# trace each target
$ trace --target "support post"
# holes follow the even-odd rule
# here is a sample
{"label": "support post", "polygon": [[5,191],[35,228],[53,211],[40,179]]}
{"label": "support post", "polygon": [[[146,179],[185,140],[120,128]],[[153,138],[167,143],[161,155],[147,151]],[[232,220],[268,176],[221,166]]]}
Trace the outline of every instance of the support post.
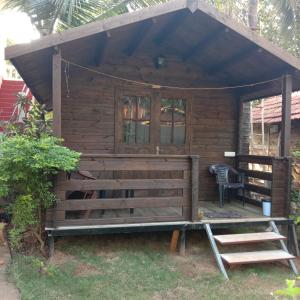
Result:
{"label": "support post", "polygon": [[288,157],[289,155],[290,142],[291,126],[291,108],[292,86],[292,76],[287,74],[283,76],[282,81],[282,111],[281,132],[281,139],[280,156],[284,157]]}
{"label": "support post", "polygon": [[184,229],[182,229],[180,235],[180,247],[179,251],[181,256],[185,256],[186,248],[186,230]]}
{"label": "support post", "polygon": [[60,138],[61,136],[61,54],[60,50],[56,46],[52,57],[52,97],[53,119],[53,132],[55,136]]}
{"label": "support post", "polygon": [[53,257],[54,253],[54,237],[52,235],[48,235],[48,251],[49,259],[51,259]]}
{"label": "support post", "polygon": [[176,252],[179,236],[179,232],[180,234],[179,229],[178,231],[177,229],[173,231],[172,236],[170,247],[170,251],[171,253],[175,253]]}
{"label": "support post", "polygon": [[195,155],[193,155],[192,157],[191,155],[192,163],[192,188],[192,204],[191,219],[193,222],[197,220],[198,213],[198,209],[199,191],[199,156]]}

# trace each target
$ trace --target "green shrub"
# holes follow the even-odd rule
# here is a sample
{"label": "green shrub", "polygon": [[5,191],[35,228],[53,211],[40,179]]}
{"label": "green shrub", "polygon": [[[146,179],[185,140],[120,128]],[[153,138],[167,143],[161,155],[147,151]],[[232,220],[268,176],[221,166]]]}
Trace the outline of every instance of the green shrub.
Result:
{"label": "green shrub", "polygon": [[[52,191],[52,180],[54,175],[61,171],[70,172],[76,168],[81,154],[62,146],[62,140],[52,136],[51,131],[50,123],[44,119],[46,113],[39,103],[34,104],[22,123],[13,121],[8,124],[0,146],[0,196],[13,199],[10,209],[12,213],[12,221],[13,227],[10,231],[10,238],[12,246],[16,248],[20,245],[20,241],[24,233],[30,233],[40,244],[40,248],[42,252],[44,248],[43,233],[45,210],[53,205],[56,199],[55,195]],[[21,105],[27,105],[22,94],[20,97]]]}

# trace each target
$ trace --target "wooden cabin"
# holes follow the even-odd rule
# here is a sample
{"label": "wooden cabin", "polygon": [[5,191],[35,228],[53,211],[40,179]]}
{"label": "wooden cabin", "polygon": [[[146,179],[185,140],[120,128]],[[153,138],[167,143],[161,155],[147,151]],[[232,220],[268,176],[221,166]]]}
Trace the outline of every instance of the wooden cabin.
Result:
{"label": "wooden cabin", "polygon": [[[290,171],[289,147],[290,131],[290,107],[292,91],[300,89],[300,61],[241,25],[234,22],[199,0],[176,0],[170,2],[96,22],[41,38],[29,44],[12,46],[6,49],[6,59],[10,59],[38,101],[53,110],[54,134],[63,138],[66,146],[81,152],[80,171],[89,171],[90,176],[60,174],[57,178],[55,188],[59,200],[55,208],[49,210],[46,228],[50,235],[97,233],[116,231],[135,231],[201,228],[207,223],[222,224],[261,222],[272,220],[288,223]],[[280,157],[252,156],[242,151],[245,119],[244,107],[249,101],[282,93],[282,144]],[[226,163],[243,170],[247,177],[247,202],[244,208],[238,198],[219,209],[217,181],[208,171],[208,166],[216,163]],[[253,192],[272,199],[272,217],[268,218],[262,215],[261,202],[252,198]],[[251,169],[251,164],[263,164],[267,168],[260,172]],[[75,200],[68,197],[74,190],[83,192]],[[97,191],[90,198],[84,196],[92,191]]]}

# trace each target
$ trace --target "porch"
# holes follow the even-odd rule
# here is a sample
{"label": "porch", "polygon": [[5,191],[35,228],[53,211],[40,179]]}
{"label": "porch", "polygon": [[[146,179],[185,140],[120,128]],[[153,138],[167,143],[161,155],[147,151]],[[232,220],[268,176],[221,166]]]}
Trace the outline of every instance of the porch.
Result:
{"label": "porch", "polygon": [[[120,225],[124,226],[138,223],[142,224],[151,223],[160,224],[174,222],[196,223],[220,221],[228,222],[240,220],[251,220],[262,221],[271,219],[262,215],[261,199],[266,196],[270,197],[272,202],[272,218],[283,219],[288,216],[288,203],[289,183],[285,175],[290,172],[290,163],[288,159],[258,156],[238,156],[232,159],[232,165],[236,167],[246,175],[246,205],[243,207],[239,194],[222,208],[219,207],[217,185],[213,187],[216,198],[203,201],[198,201],[202,186],[202,179],[199,175],[199,166],[203,163],[197,155],[144,155],[122,154],[97,154],[92,155],[84,154],[81,158],[79,172],[83,174],[89,173],[91,178],[79,176],[68,176],[64,174],[59,174],[55,184],[55,191],[59,200],[54,208],[48,211],[46,223],[47,230],[54,230],[62,227],[67,228],[108,225]],[[263,171],[251,169],[255,163],[256,169],[263,168]],[[208,164],[203,167],[208,172]],[[88,192],[92,196],[86,198]],[[216,181],[212,176],[211,181]]]}

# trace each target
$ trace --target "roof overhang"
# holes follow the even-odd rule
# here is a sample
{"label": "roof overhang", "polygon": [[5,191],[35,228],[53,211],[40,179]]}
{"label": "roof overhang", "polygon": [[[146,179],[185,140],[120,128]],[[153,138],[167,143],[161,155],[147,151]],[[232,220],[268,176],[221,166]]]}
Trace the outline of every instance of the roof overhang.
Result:
{"label": "roof overhang", "polygon": [[[177,56],[183,63],[187,64],[214,79],[217,86],[227,86],[248,85],[250,86],[235,90],[244,101],[279,94],[281,90],[280,80],[252,87],[251,83],[267,81],[281,76],[287,73],[293,75],[293,90],[300,90],[300,61],[291,55],[247,28],[235,22],[200,0],[176,0],[130,13],[95,22],[41,38],[28,44],[17,45],[6,48],[4,57],[11,60],[37,99],[42,102],[49,102],[51,98],[52,55],[54,47],[61,48],[62,56],[77,63],[87,64],[91,63],[87,58],[102,51],[103,45],[108,43],[112,50],[107,52],[114,58],[127,52],[127,56],[137,55],[143,52],[150,56],[160,53]],[[98,56],[97,68],[101,68],[101,60]],[[133,36],[138,36],[134,41]]]}

